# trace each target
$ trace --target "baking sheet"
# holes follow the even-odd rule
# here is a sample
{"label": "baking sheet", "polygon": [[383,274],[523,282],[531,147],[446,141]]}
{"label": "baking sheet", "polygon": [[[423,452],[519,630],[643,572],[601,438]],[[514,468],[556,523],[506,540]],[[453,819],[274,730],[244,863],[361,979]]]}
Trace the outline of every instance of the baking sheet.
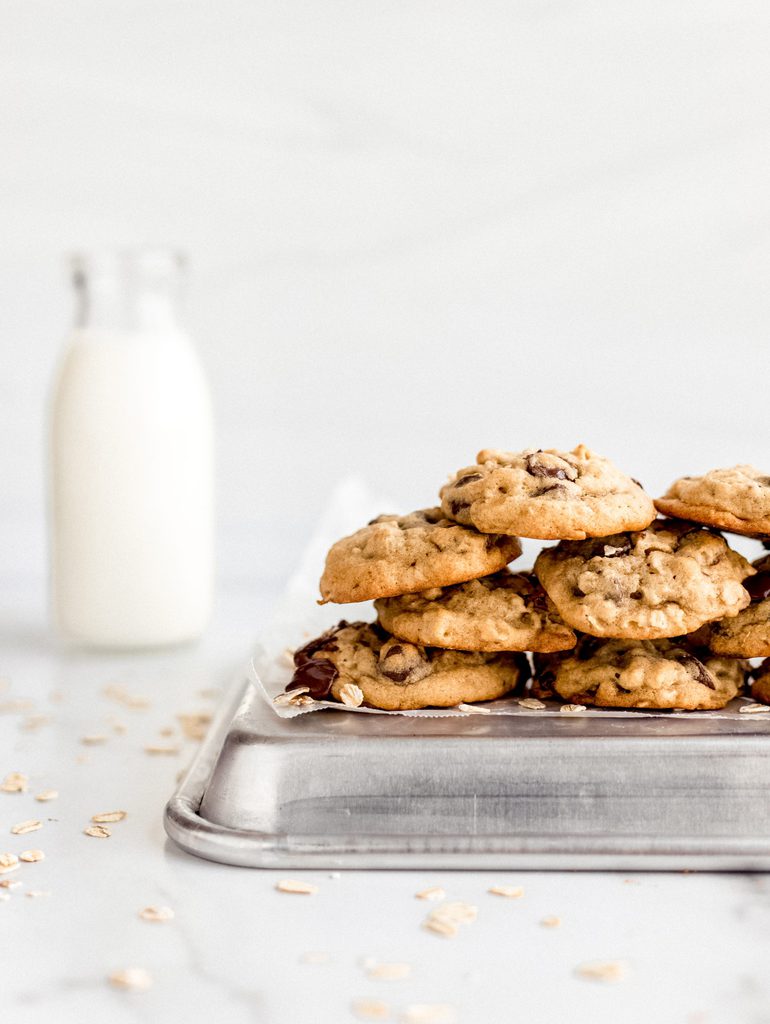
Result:
{"label": "baking sheet", "polygon": [[[477,704],[444,709],[433,708],[408,711],[386,711],[369,707],[351,707],[328,699],[297,706],[274,704],[274,698],[283,692],[293,675],[292,651],[337,623],[340,619],[372,621],[377,616],[371,603],[318,606],[318,584],[327,550],[338,539],[353,532],[375,516],[396,510],[394,503],[378,495],[360,478],[349,478],[338,487],[276,609],[272,623],[263,636],[247,668],[247,675],[277,716],[286,719],[326,709],[360,714],[414,717],[463,717],[470,715],[540,716],[622,718],[720,718],[745,722],[749,719],[770,720],[770,706],[758,705],[750,698],[738,697],[720,711],[674,711],[589,708],[579,712],[565,712],[560,701],[539,701],[541,708],[522,707],[523,695]],[[514,570],[528,567],[522,558],[512,564]]]}

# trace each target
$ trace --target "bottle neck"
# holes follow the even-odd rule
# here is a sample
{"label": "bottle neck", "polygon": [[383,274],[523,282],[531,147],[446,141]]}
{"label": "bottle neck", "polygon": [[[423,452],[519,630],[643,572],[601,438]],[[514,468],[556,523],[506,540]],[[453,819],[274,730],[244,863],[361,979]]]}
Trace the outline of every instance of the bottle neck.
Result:
{"label": "bottle neck", "polygon": [[77,328],[113,332],[159,332],[179,329],[178,311],[183,262],[176,254],[163,250],[147,250],[78,255],[72,260],[73,280],[76,296],[75,323]]}

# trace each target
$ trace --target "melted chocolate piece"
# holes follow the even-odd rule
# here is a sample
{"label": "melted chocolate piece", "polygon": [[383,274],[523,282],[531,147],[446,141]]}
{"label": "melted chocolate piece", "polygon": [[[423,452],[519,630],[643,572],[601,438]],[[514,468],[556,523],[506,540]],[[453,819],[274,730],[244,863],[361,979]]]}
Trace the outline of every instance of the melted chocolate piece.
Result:
{"label": "melted chocolate piece", "polygon": [[[338,648],[334,640],[338,632],[350,625],[346,620],[341,620],[338,624],[296,650],[293,657],[295,666],[300,666],[312,658],[315,653],[323,651],[335,652]],[[355,627],[362,626],[361,622],[351,624]]]}
{"label": "melted chocolate piece", "polygon": [[471,473],[459,478],[454,482],[453,486],[457,488],[463,487],[470,483],[482,479],[482,474],[476,473]]}
{"label": "melted chocolate piece", "polygon": [[644,488],[642,484],[637,479],[633,478],[631,478],[632,482],[637,485],[640,489],[644,490]]}
{"label": "melted chocolate piece", "polygon": [[564,469],[545,465],[538,460],[536,454],[531,454],[526,457],[526,469],[529,474],[536,477],[547,477],[561,480],[568,479],[567,474]]}
{"label": "melted chocolate piece", "polygon": [[383,657],[383,661],[393,656],[397,656],[403,652],[403,647],[399,644],[394,644],[388,648]]}
{"label": "melted chocolate piece", "polygon": [[592,657],[602,645],[603,639],[588,636],[584,636],[580,641],[575,652],[578,661],[585,661]]}
{"label": "melted chocolate piece", "polygon": [[686,669],[691,676],[699,683],[713,690],[717,689],[716,688],[712,675],[700,661],[694,656],[684,652],[676,652],[676,658]]}
{"label": "melted chocolate piece", "polygon": [[470,507],[469,503],[459,500],[450,500],[450,508],[452,515],[458,515],[462,511],[467,509]]}
{"label": "melted chocolate piece", "polygon": [[763,571],[743,581],[743,586],[749,593],[753,602],[760,601],[770,596],[770,571]]}
{"label": "melted chocolate piece", "polygon": [[292,680],[286,687],[286,692],[304,687],[308,688],[310,697],[319,701],[329,695],[332,685],[338,674],[336,666],[330,660],[319,658],[312,658],[299,664],[294,673]]}

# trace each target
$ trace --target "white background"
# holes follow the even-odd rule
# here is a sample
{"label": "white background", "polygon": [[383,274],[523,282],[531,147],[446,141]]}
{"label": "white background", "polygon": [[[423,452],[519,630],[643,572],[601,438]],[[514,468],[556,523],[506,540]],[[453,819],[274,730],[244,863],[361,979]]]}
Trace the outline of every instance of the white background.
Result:
{"label": "white background", "polygon": [[[15,716],[0,721],[1,770],[28,769],[36,786],[61,786],[62,801],[39,841],[48,859],[17,874],[53,891],[49,901],[17,898],[0,907],[16,921],[4,945],[14,1021],[171,1020],[300,1022],[311,1006],[320,1022],[350,1019],[349,1000],[371,994],[393,1003],[448,1001],[459,1007],[463,1024],[496,1020],[626,1022],[757,1024],[768,1020],[766,881],[750,877],[641,878],[441,876],[450,893],[482,903],[478,926],[448,948],[420,932],[414,889],[438,879],[361,874],[326,880],[316,903],[288,903],[272,891],[274,876],[198,864],[163,845],[159,815],[180,763],[148,761],[141,746],[247,649],[333,485],[353,469],[404,509],[430,504],[445,476],[484,448],[590,444],[657,491],[677,475],[745,460],[769,469],[767,388],[770,287],[770,7],[765,0],[426,2],[187,0],[0,0],[0,671],[13,676],[13,692],[58,716],[40,732],[18,731]],[[186,249],[193,262],[186,316],[209,372],[218,420],[220,601],[206,647],[162,661],[110,662],[60,658],[45,634],[44,423],[46,391],[73,310],[62,255],[72,248],[165,242]],[[158,690],[154,712],[79,762],[81,733],[107,727],[102,687],[118,671],[138,692]],[[106,973],[133,963],[153,970],[156,988],[135,1003],[106,989]],[[593,958],[629,960],[631,980],[613,990],[574,979],[574,966]],[[359,956],[413,962],[414,979],[395,993],[362,977]],[[118,803],[130,813],[107,847],[80,835],[89,815]],[[528,896],[512,917],[484,889],[497,881],[524,883]],[[295,954],[332,946],[332,973],[298,974]],[[147,902],[175,904],[175,926],[144,926],[134,915]],[[4,836],[11,821],[41,813],[30,792],[0,807]],[[551,935],[536,923],[550,912],[564,915],[564,929]],[[66,700],[48,708],[52,688]]]}
{"label": "white background", "polygon": [[2,0],[0,12],[0,297],[3,556],[10,569],[44,575],[41,453],[46,387],[73,309],[61,254],[85,245],[167,242],[187,250],[193,262],[187,316],[211,377],[218,420],[220,535],[247,523],[250,543],[236,554],[220,548],[223,574],[280,576],[333,483],[352,468],[369,476],[405,508],[428,504],[449,472],[472,461],[478,448],[590,444],[656,490],[678,474],[743,460],[769,464],[764,386],[770,364],[770,10],[764,0],[620,4],[612,0],[521,0],[501,3],[317,2]]}

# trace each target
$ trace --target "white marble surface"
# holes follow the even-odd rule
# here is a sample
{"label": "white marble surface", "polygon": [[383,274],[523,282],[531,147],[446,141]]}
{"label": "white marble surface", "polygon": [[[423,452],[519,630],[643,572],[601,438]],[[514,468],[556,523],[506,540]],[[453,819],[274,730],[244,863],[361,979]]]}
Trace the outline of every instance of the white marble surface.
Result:
{"label": "white marble surface", "polygon": [[[203,646],[173,653],[128,657],[66,654],[49,641],[37,588],[4,588],[0,669],[9,686],[0,694],[0,774],[23,770],[31,779],[27,794],[0,794],[0,850],[43,849],[46,858],[2,877],[22,882],[0,906],[3,964],[0,986],[0,1018],[19,1024],[75,1024],[100,1019],[116,1023],[180,1021],[226,1024],[355,1021],[351,1004],[360,999],[384,1000],[395,1020],[415,1003],[448,1004],[458,1024],[518,1019],[533,1024],[562,1020],[584,1024],[759,1024],[770,1019],[770,992],[766,964],[770,893],[767,877],[759,875],[382,872],[266,872],[221,866],[187,857],[165,839],[160,817],[178,772],[194,751],[188,740],[179,756],[149,756],[144,744],[179,742],[159,734],[181,712],[207,710],[214,702],[199,692],[224,685],[268,607],[271,591],[232,589],[220,595],[216,620]],[[419,925],[431,905],[414,899],[415,891],[434,883],[479,907],[478,919],[451,941],[425,932]],[[574,974],[580,963],[623,960],[628,974],[617,983],[590,982]],[[144,968],[154,977],[146,992],[114,991],[106,976],[129,965]],[[410,977],[395,981],[371,980],[362,966],[366,958],[411,964]],[[118,809],[129,812],[103,841],[83,835],[91,814]],[[113,682],[152,699],[148,710],[129,710],[107,699],[102,689]],[[276,880],[287,875],[318,883],[317,896],[286,895],[275,891]],[[151,904],[170,906],[176,915],[169,923],[146,923],[137,912]],[[512,902],[487,894],[489,885],[522,885],[525,896]],[[22,837],[8,834],[14,822],[42,818],[44,828]],[[53,786],[61,795],[53,802],[37,803],[33,794]],[[327,964],[302,963],[303,953],[328,952]],[[83,746],[83,735],[106,733],[104,745]],[[563,918],[560,929],[544,928],[539,921],[552,914]],[[6,705],[15,699],[33,702],[15,711]],[[30,730],[37,714],[50,719]],[[30,899],[27,889],[51,893]]]}

